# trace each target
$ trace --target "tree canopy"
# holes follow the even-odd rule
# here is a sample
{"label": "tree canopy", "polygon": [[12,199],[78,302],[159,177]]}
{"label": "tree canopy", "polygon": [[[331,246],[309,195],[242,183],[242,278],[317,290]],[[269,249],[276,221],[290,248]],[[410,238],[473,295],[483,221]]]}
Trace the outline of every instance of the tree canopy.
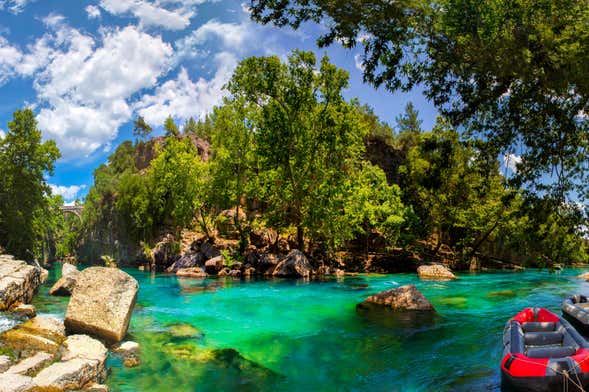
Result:
{"label": "tree canopy", "polygon": [[289,1],[251,0],[252,18],[256,21],[297,28],[309,20],[326,25],[326,32],[317,39],[320,46],[329,45],[337,41],[350,48],[361,45],[363,49],[364,79],[377,86],[383,85],[391,91],[411,89],[419,85],[445,116],[466,135],[485,139],[485,149],[492,155],[515,153],[523,157],[515,180],[541,193],[561,200],[586,196],[589,189],[587,157],[589,117],[589,9],[585,0],[509,0],[403,0],[399,1],[377,0],[293,0]]}

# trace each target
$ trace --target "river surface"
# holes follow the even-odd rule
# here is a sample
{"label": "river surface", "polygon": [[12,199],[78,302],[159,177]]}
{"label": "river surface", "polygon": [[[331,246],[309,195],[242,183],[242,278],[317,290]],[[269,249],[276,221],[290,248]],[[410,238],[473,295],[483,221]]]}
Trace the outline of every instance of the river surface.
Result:
{"label": "river surface", "polygon": [[[501,350],[501,334],[506,320],[526,306],[540,306],[559,312],[563,297],[573,293],[589,293],[589,284],[575,278],[580,270],[566,270],[557,274],[534,270],[523,272],[492,272],[476,274],[459,274],[459,280],[448,282],[421,281],[413,274],[379,275],[361,275],[321,281],[271,280],[205,280],[179,279],[172,275],[155,274],[126,270],[139,281],[140,291],[129,331],[130,337],[142,346],[141,366],[134,368],[123,368],[120,358],[111,354],[108,361],[110,372],[108,383],[112,391],[456,391],[491,391],[500,389],[499,365]],[[372,293],[413,282],[430,300],[438,311],[435,317],[385,314],[364,314],[356,312],[356,304]],[[39,314],[63,318],[68,299],[48,296],[48,290],[59,274],[57,267],[34,301]]]}

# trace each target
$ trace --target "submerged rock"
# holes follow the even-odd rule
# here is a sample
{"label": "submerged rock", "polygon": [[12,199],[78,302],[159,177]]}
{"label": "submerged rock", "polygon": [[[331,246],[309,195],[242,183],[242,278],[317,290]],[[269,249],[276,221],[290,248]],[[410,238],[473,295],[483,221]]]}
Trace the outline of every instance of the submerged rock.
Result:
{"label": "submerged rock", "polygon": [[200,339],[205,335],[199,329],[190,324],[186,323],[177,323],[169,325],[168,330],[171,336],[175,338],[196,338]]}
{"label": "submerged rock", "polygon": [[368,297],[360,304],[357,306],[362,307],[369,307],[372,305],[376,305],[396,310],[435,311],[434,307],[420,291],[413,285],[406,285],[393,289],[384,291]]}
{"label": "submerged rock", "polygon": [[420,278],[436,280],[450,280],[457,279],[456,275],[449,269],[445,266],[441,264],[434,264],[430,265],[422,265],[417,268],[417,272]]}
{"label": "submerged rock", "polygon": [[0,339],[6,347],[22,356],[27,356],[40,351],[51,353],[57,352],[65,338],[65,329],[62,323],[58,320],[46,317],[35,317],[16,327],[0,334]]}
{"label": "submerged rock", "polygon": [[86,269],[79,274],[76,286],[68,305],[65,320],[65,327],[69,333],[86,333],[110,343],[120,342],[126,334],[137,295],[138,287],[137,281],[127,273],[117,269],[102,267],[92,267]]}
{"label": "submerged rock", "polygon": [[300,251],[295,249],[290,252],[276,267],[273,273],[273,276],[278,277],[308,277],[311,272],[311,266],[309,261],[305,255]]}
{"label": "submerged rock", "polygon": [[37,291],[39,286],[42,282],[42,273],[43,269],[32,266],[23,261],[15,260],[12,256],[0,255],[0,310],[5,310],[18,303],[26,304],[30,302]]}

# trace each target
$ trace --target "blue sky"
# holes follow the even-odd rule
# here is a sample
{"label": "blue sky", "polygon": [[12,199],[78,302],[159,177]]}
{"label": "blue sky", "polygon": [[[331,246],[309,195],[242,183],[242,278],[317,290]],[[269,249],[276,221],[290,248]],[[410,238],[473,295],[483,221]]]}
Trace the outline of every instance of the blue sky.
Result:
{"label": "blue sky", "polygon": [[161,132],[161,123],[170,114],[180,123],[192,116],[199,117],[210,111],[226,93],[223,88],[239,60],[254,55],[277,55],[285,58],[292,49],[312,50],[319,56],[326,53],[336,65],[347,70],[350,75],[350,87],[346,94],[372,106],[381,119],[392,124],[407,102],[412,101],[420,112],[425,129],[430,129],[438,113],[418,90],[406,94],[389,92],[363,83],[359,61],[360,50],[347,50],[336,45],[327,49],[318,49],[314,40],[322,30],[322,26],[308,25],[298,31],[258,25],[250,21],[246,2],[221,0],[0,0],[0,138],[15,110],[28,106],[34,110],[45,139],[55,139],[64,156],[58,161],[54,175],[48,179],[55,192],[62,194],[67,201],[83,197],[92,183],[92,172],[121,141],[132,138],[132,120],[141,114]]}

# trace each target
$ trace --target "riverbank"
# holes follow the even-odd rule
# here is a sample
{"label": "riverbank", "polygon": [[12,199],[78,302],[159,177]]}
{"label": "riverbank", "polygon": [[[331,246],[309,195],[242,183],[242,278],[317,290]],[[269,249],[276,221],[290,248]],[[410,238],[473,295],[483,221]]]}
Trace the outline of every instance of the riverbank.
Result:
{"label": "riverbank", "polygon": [[[196,385],[202,391],[227,390],[311,390],[330,391],[345,388],[360,390],[464,390],[499,390],[500,336],[507,318],[527,306],[543,306],[558,313],[563,298],[572,293],[589,291],[589,283],[575,278],[582,270],[568,269],[556,274],[532,269],[521,272],[458,273],[459,280],[444,282],[419,280],[415,274],[376,275],[365,274],[310,280],[216,278],[203,280],[180,278],[172,274],[151,273],[126,269],[140,284],[137,304],[130,324],[129,337],[141,344],[141,366],[125,369],[120,358],[111,355],[106,363],[110,370],[108,385],[112,391],[158,391],[174,387],[174,391],[193,391]],[[356,312],[356,305],[369,295],[405,284],[415,284],[435,306],[438,315],[427,320],[402,317],[367,318]],[[67,299],[49,296],[47,291],[60,275],[54,268],[33,302],[39,313],[63,318]]]}

